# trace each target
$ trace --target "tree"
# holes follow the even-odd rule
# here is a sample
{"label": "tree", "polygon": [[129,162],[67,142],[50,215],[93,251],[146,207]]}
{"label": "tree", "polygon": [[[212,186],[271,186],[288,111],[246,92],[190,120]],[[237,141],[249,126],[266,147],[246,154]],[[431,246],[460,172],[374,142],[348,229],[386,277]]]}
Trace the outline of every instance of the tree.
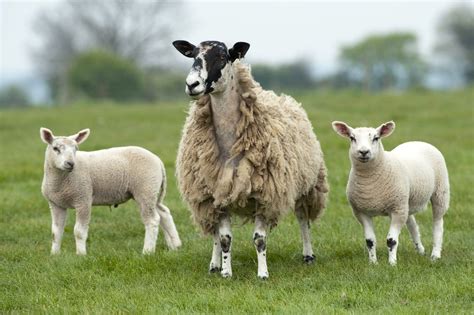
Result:
{"label": "tree", "polygon": [[142,67],[158,64],[166,63],[167,59],[166,48],[171,40],[172,28],[170,27],[177,17],[180,7],[179,3],[170,3],[163,0],[151,1],[136,1],[118,0],[96,1],[80,1],[68,0],[60,4],[56,9],[45,12],[39,16],[35,24],[35,28],[42,39],[42,44],[35,49],[34,56],[37,63],[41,66],[40,70],[47,80],[53,96],[61,101],[67,101],[68,97],[67,84],[67,71],[73,59],[81,53],[93,50],[102,50],[130,60]]}
{"label": "tree", "polygon": [[0,91],[0,107],[22,107],[29,106],[31,103],[29,98],[27,94],[23,89],[18,86],[14,85],[3,88]]}
{"label": "tree", "polygon": [[71,87],[72,93],[77,93],[83,96],[96,99],[111,99],[117,101],[124,101],[133,100],[141,98],[144,90],[144,80],[143,73],[130,61],[107,52],[101,51],[92,51],[80,55],[73,61],[68,74],[68,81]]}
{"label": "tree", "polygon": [[252,74],[261,85],[265,88],[279,90],[285,90],[293,88],[308,88],[314,86],[314,80],[311,71],[311,65],[306,60],[297,60],[291,63],[273,66],[264,64],[257,64],[252,67]]}
{"label": "tree", "polygon": [[340,58],[342,65],[342,71],[348,73],[357,81],[361,81],[366,90],[381,90],[391,88],[405,88],[421,84],[425,71],[425,65],[418,53],[416,46],[416,36],[410,33],[390,33],[392,34],[370,36],[355,44],[355,45],[343,47],[340,54]]}
{"label": "tree", "polygon": [[445,62],[449,68],[460,74],[466,83],[474,83],[474,6],[464,3],[454,7],[441,17],[438,27],[439,33],[438,43],[436,49],[438,54],[446,58]]}

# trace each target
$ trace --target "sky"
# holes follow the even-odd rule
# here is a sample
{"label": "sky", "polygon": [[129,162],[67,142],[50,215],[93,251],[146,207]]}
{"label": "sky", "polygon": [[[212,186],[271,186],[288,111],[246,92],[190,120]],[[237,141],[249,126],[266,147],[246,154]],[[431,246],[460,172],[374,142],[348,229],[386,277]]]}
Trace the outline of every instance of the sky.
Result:
{"label": "sky", "polygon": [[[369,34],[397,31],[407,31],[415,33],[418,37],[419,48],[422,54],[429,57],[435,44],[437,22],[441,15],[456,3],[455,1],[292,1],[230,1],[224,0],[218,1],[184,0],[182,15],[176,18],[175,33],[176,39],[184,39],[196,44],[202,41],[211,39],[223,41],[229,46],[238,41],[246,41],[252,45],[246,57],[249,62],[266,62],[275,63],[288,62],[301,57],[313,62],[317,74],[336,70],[339,48],[344,45],[352,44]],[[34,30],[34,21],[40,12],[49,9],[54,9],[63,0],[0,0],[0,76],[0,83],[7,78],[35,77],[37,67],[31,59],[31,50],[40,40]]]}

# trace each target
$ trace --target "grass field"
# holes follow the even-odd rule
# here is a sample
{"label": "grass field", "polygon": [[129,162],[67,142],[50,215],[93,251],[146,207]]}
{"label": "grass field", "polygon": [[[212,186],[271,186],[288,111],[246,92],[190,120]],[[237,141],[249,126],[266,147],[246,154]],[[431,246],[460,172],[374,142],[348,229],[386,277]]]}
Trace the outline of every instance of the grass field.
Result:
{"label": "grass field", "polygon": [[[257,280],[256,254],[251,240],[252,226],[234,224],[233,263],[234,278],[225,279],[207,273],[211,250],[211,240],[201,236],[191,222],[188,211],[180,199],[173,174],[177,147],[187,107],[185,103],[171,104],[117,106],[108,104],[0,112],[0,312],[43,313],[79,312],[84,313],[130,312],[135,313],[410,313],[473,313],[474,283],[473,279],[474,239],[473,231],[474,175],[474,90],[448,93],[420,92],[400,95],[386,94],[381,95],[316,93],[296,95],[308,111],[325,153],[331,187],[329,206],[324,217],[312,229],[314,247],[318,262],[310,267],[302,264],[299,228],[293,215],[287,216],[268,238],[269,281]],[[445,218],[445,239],[442,260],[432,264],[427,256],[417,256],[405,228],[401,233],[397,267],[389,267],[384,241],[388,228],[388,219],[376,218],[379,262],[378,266],[369,266],[361,227],[353,217],[345,196],[345,186],[350,166],[347,153],[348,143],[333,132],[329,123],[335,119],[344,120],[354,126],[375,125],[393,119],[398,124],[394,134],[384,141],[385,148],[389,149],[406,140],[422,140],[434,144],[446,155],[452,190],[451,206]],[[80,149],[89,150],[132,144],[146,147],[160,156],[166,164],[169,180],[166,203],[172,211],[184,245],[178,252],[169,252],[160,233],[156,254],[148,257],[141,256],[144,232],[136,204],[130,202],[110,211],[108,207],[97,207],[93,209],[86,257],[76,257],[73,233],[74,211],[70,209],[61,254],[54,257],[49,255],[51,240],[49,208],[40,191],[43,168],[44,146],[39,137],[40,126],[51,128],[57,135],[72,134],[82,128],[90,127],[93,133]],[[431,209],[417,216],[427,253],[431,252]]]}

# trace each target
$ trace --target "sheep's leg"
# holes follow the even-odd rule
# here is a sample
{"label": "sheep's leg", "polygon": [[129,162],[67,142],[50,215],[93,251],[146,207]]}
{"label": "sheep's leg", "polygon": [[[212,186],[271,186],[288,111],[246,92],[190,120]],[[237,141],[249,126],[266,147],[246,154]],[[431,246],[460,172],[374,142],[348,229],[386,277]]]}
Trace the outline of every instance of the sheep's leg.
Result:
{"label": "sheep's leg", "polygon": [[88,231],[91,214],[91,204],[86,206],[76,207],[76,222],[74,228],[74,232],[76,243],[76,255],[86,255],[86,243],[88,235]]}
{"label": "sheep's leg", "polygon": [[407,227],[411,236],[413,242],[418,253],[422,255],[424,255],[425,251],[423,244],[422,244],[418,225],[413,215],[409,215],[407,221]]}
{"label": "sheep's leg", "polygon": [[449,205],[449,188],[445,188],[442,192],[437,192],[431,199],[433,211],[433,248],[431,258],[433,261],[441,258],[442,244],[443,240],[444,226],[443,228],[444,222],[443,217],[447,210]]}
{"label": "sheep's leg", "polygon": [[308,218],[303,211],[300,211],[300,209],[296,209],[295,213],[299,223],[300,227],[301,235],[303,243],[303,258],[304,262],[308,264],[312,264],[315,260],[315,256],[312,249],[311,240],[310,223]]}
{"label": "sheep's leg", "polygon": [[232,238],[230,217],[227,215],[222,217],[219,223],[218,231],[219,235],[220,245],[222,252],[222,268],[221,273],[222,277],[227,278],[232,276],[231,260]]}
{"label": "sheep's leg", "polygon": [[387,236],[387,245],[389,252],[389,264],[393,266],[397,264],[397,252],[399,235],[403,227],[406,223],[408,218],[408,210],[397,213],[392,213],[391,218],[391,222],[389,232]]}
{"label": "sheep's leg", "polygon": [[258,264],[258,277],[261,279],[268,279],[269,275],[267,267],[266,254],[266,235],[267,225],[264,219],[260,216],[256,216],[255,221],[255,228],[254,232],[253,237],[254,244],[257,252]]}
{"label": "sheep's leg", "polygon": [[160,219],[160,226],[162,227],[167,245],[170,249],[174,250],[180,247],[182,244],[178,233],[172,216],[169,210],[164,204],[160,203],[157,205],[157,209]]}
{"label": "sheep's leg", "polygon": [[377,264],[376,249],[376,239],[374,227],[372,218],[362,213],[355,213],[355,215],[358,220],[363,227],[365,239],[369,257],[369,263]]}
{"label": "sheep's leg", "polygon": [[211,260],[209,268],[209,273],[221,272],[222,249],[221,249],[219,233],[217,231],[215,234],[214,232],[213,248]]}
{"label": "sheep's leg", "polygon": [[155,252],[156,243],[158,235],[160,220],[160,216],[157,210],[152,202],[139,202],[141,211],[141,215],[145,228],[145,236],[144,241],[143,254],[151,254]]}
{"label": "sheep's leg", "polygon": [[65,224],[66,224],[67,210],[63,208],[57,206],[51,203],[49,203],[52,219],[52,231],[53,239],[52,243],[51,254],[58,254],[60,251],[62,238],[63,236]]}

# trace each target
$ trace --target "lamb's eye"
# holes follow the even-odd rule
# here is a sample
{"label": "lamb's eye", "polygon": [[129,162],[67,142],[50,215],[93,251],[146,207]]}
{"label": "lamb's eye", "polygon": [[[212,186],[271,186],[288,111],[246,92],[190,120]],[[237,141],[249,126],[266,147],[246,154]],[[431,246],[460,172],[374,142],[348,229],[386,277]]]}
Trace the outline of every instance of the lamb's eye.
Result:
{"label": "lamb's eye", "polygon": [[373,138],[373,142],[377,142],[380,138],[381,137],[377,137],[377,136]]}
{"label": "lamb's eye", "polygon": [[57,147],[53,147],[53,149],[56,153],[60,153],[60,149]]}
{"label": "lamb's eye", "polygon": [[356,142],[356,140],[354,136],[350,136],[351,143],[352,142]]}

